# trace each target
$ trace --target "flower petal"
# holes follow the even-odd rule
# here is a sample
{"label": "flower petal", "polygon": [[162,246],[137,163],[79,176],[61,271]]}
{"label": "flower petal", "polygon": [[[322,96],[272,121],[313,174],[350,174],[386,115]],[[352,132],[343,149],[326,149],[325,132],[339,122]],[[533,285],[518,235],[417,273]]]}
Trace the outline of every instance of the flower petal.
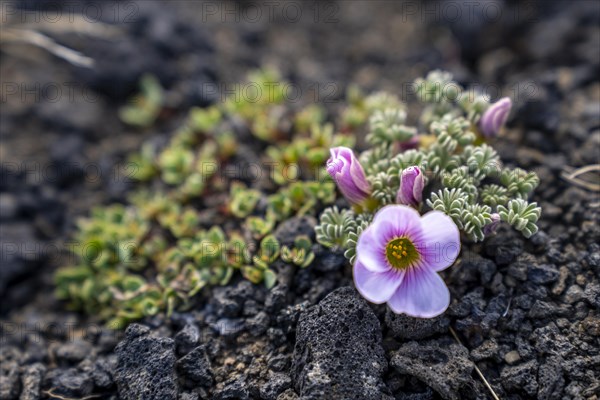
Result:
{"label": "flower petal", "polygon": [[413,208],[403,205],[388,205],[379,210],[375,216],[372,225],[375,231],[375,235],[386,243],[396,237],[407,236],[414,238],[421,237],[421,218],[419,213]]}
{"label": "flower petal", "polygon": [[420,266],[406,270],[404,276],[402,283],[391,298],[387,301],[391,310],[396,313],[404,313],[414,317],[427,318],[432,318],[441,314],[446,310],[450,302],[450,295],[449,291],[441,277],[435,272],[425,266]]}
{"label": "flower petal", "polygon": [[452,265],[458,256],[461,247],[460,238],[460,234],[458,228],[451,218],[442,212],[438,211],[430,211],[422,217],[421,222],[423,228],[421,236],[416,244],[423,258],[422,262],[434,271],[440,271]]}
{"label": "flower petal", "polygon": [[403,170],[400,175],[400,187],[397,193],[396,202],[400,204],[409,205],[415,207],[422,201],[422,193],[424,185],[424,180],[422,172],[418,166],[412,166]]}
{"label": "flower petal", "polygon": [[370,192],[370,185],[366,178],[364,170],[358,159],[357,160],[354,156],[350,165],[350,174],[355,185],[362,191],[368,193]]}
{"label": "flower petal", "polygon": [[363,169],[359,161],[354,155],[353,151],[346,147],[338,147],[330,149],[331,158],[326,163],[326,170],[334,180],[342,193],[351,204],[359,204],[366,200],[370,194],[370,186],[367,180]]}
{"label": "flower petal", "polygon": [[361,233],[358,240],[356,250],[357,257],[356,264],[360,263],[367,269],[374,272],[384,272],[390,270],[391,268],[385,257],[385,248],[386,242],[376,235],[372,225]]}
{"label": "flower petal", "polygon": [[480,120],[479,124],[483,134],[487,137],[493,137],[497,135],[506,122],[507,119],[512,107],[512,102],[510,98],[504,97],[499,100],[495,103],[489,106],[489,108],[485,111]]}
{"label": "flower petal", "polygon": [[357,260],[353,268],[353,272],[355,285],[360,294],[369,301],[378,304],[388,301],[402,283],[404,272],[392,269],[385,272],[372,272]]}

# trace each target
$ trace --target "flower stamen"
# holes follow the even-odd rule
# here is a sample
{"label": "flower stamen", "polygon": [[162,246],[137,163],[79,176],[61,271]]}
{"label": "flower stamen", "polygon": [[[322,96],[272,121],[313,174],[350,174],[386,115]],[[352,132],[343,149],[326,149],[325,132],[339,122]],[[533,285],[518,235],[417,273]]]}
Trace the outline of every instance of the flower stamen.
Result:
{"label": "flower stamen", "polygon": [[400,238],[396,238],[388,242],[386,246],[386,257],[390,265],[394,268],[402,270],[407,268],[420,258],[419,253],[412,241],[404,236]]}

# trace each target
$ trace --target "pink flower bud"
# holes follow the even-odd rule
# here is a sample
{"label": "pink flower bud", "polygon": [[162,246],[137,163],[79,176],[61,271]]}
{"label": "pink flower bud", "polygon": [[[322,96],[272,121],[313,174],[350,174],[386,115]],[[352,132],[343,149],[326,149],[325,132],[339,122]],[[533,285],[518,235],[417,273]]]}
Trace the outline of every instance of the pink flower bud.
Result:
{"label": "pink flower bud", "polygon": [[483,232],[486,236],[489,235],[495,234],[497,229],[500,222],[500,216],[498,213],[494,213],[490,215],[491,219],[491,222],[483,227]]}
{"label": "pink flower bud", "polygon": [[327,171],[334,180],[342,193],[351,204],[360,204],[370,197],[371,190],[363,169],[358,160],[354,155],[353,151],[346,147],[337,147],[330,150],[331,157],[326,164]]}
{"label": "pink flower bud", "polygon": [[418,135],[415,135],[407,141],[399,143],[395,143],[395,149],[399,152],[404,152],[411,149],[418,149],[420,144],[419,137]]}
{"label": "pink flower bud", "polygon": [[416,207],[422,200],[422,193],[424,185],[424,178],[420,168],[416,166],[412,166],[403,170],[400,177],[400,186],[396,200],[397,203]]}
{"label": "pink flower bud", "polygon": [[489,137],[493,137],[497,136],[507,119],[512,107],[512,102],[510,98],[504,97],[492,105],[485,111],[480,120],[479,123],[480,128],[484,136]]}

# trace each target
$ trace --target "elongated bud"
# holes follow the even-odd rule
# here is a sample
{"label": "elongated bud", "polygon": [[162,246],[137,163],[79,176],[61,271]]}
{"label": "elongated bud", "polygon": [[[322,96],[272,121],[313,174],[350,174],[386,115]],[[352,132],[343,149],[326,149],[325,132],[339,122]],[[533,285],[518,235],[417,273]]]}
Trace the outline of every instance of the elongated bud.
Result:
{"label": "elongated bud", "polygon": [[501,219],[500,220],[500,215],[497,213],[493,213],[490,217],[492,221],[483,227],[483,231],[484,235],[488,235],[495,234]]}
{"label": "elongated bud", "polygon": [[419,135],[415,135],[407,141],[403,142],[397,143],[395,145],[399,153],[400,152],[404,152],[411,149],[418,149],[420,144]]}
{"label": "elongated bud", "polygon": [[327,171],[334,180],[342,193],[350,203],[360,205],[370,197],[371,189],[366,177],[363,169],[358,160],[354,155],[352,150],[346,147],[337,147],[330,150],[331,157],[326,164]]}
{"label": "elongated bud", "polygon": [[408,205],[415,207],[422,201],[422,193],[424,185],[424,177],[419,167],[415,166],[411,166],[403,170],[400,177],[400,187],[397,194],[396,203]]}
{"label": "elongated bud", "polygon": [[512,102],[510,98],[504,97],[493,104],[485,111],[480,120],[479,123],[480,128],[484,136],[489,137],[493,137],[497,136],[507,119],[512,107]]}

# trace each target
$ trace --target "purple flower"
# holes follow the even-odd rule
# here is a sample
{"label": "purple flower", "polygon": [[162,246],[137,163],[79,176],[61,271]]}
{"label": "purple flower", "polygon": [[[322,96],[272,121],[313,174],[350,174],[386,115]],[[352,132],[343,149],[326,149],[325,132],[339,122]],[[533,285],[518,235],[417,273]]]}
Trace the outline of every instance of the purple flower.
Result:
{"label": "purple flower", "polygon": [[512,107],[512,102],[510,98],[504,97],[493,104],[485,111],[480,120],[479,123],[480,128],[484,136],[489,137],[493,137],[497,135],[505,123]]}
{"label": "purple flower", "polygon": [[351,204],[360,204],[369,198],[371,191],[370,186],[367,180],[363,169],[358,160],[354,155],[352,150],[346,147],[337,147],[330,150],[331,157],[326,164],[327,171],[337,184],[341,192]]}
{"label": "purple flower", "polygon": [[404,152],[411,149],[418,149],[420,144],[420,140],[418,135],[416,135],[412,137],[407,141],[398,143],[395,143],[395,147],[398,153],[399,152]]}
{"label": "purple flower", "polygon": [[484,235],[488,235],[495,234],[497,229],[500,222],[500,215],[497,213],[493,213],[490,217],[492,221],[483,227],[483,231]]}
{"label": "purple flower", "polygon": [[396,203],[408,205],[415,207],[422,201],[422,193],[424,185],[424,178],[420,168],[416,166],[412,166],[403,170],[400,177],[400,187],[397,194]]}
{"label": "purple flower", "polygon": [[460,251],[460,239],[459,230],[450,217],[440,211],[432,211],[421,217],[417,211],[412,208],[401,205],[390,205],[383,208],[376,214],[372,223],[360,236],[356,247],[357,257],[354,267],[354,282],[360,294],[373,303],[387,303],[393,312],[407,314],[415,317],[432,318],[444,312],[449,305],[450,295],[445,283],[437,273],[453,264]]}

